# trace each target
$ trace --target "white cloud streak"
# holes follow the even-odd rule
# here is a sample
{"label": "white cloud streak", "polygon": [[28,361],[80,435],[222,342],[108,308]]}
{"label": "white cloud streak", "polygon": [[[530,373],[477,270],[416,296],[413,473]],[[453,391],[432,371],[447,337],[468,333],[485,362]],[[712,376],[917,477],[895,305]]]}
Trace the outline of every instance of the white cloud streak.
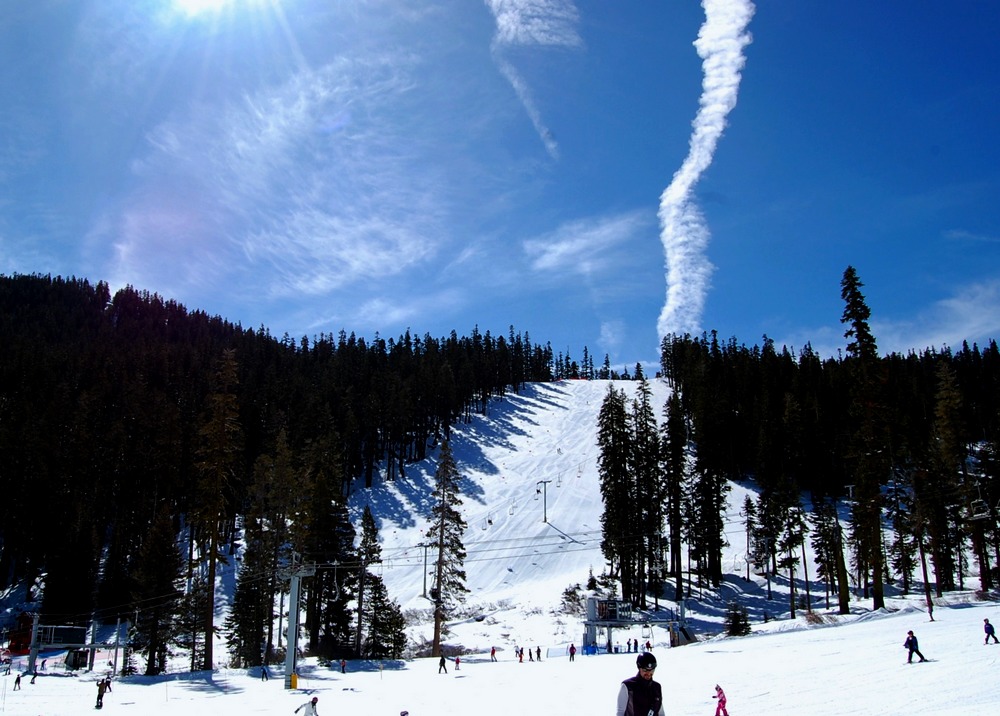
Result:
{"label": "white cloud streak", "polygon": [[[179,120],[164,122],[148,135],[150,152],[132,167],[143,188],[129,197],[110,233],[116,236],[115,275],[142,277],[157,287],[164,284],[149,277],[171,271],[173,283],[204,284],[204,273],[196,267],[209,265],[217,272],[267,267],[265,283],[253,287],[256,296],[323,295],[364,282],[406,271],[437,251],[443,208],[437,198],[436,177],[413,156],[392,149],[401,130],[384,119],[386,108],[411,89],[411,57],[390,56],[336,60],[314,71],[302,71],[280,85],[262,88],[220,108],[201,106]],[[168,249],[191,241],[191,250],[175,252],[186,259],[171,258]]]}
{"label": "white cloud streak", "polygon": [[575,274],[591,277],[597,270],[607,270],[612,263],[609,259],[618,247],[628,245],[637,233],[648,225],[648,219],[638,211],[613,216],[568,222],[549,234],[524,242],[524,249],[531,261],[531,268],[536,271],[560,275]]}
{"label": "white cloud streak", "polygon": [[550,129],[545,125],[541,114],[526,82],[516,68],[502,55],[505,47],[522,46],[553,47],[577,47],[583,44],[576,28],[579,18],[578,12],[572,0],[484,0],[494,16],[497,28],[491,46],[494,60],[501,73],[510,83],[550,156],[558,160],[558,145]]}
{"label": "white cloud streak", "polygon": [[672,333],[696,333],[699,329],[713,267],[705,255],[710,233],[703,216],[692,197],[694,186],[711,163],[719,140],[725,128],[728,114],[735,107],[741,75],[745,62],[744,49],[752,39],[746,29],[755,10],[751,0],[702,0],[706,17],[694,45],[703,62],[703,88],[686,159],[660,197],[659,213],[666,266],[666,301],[658,320],[657,329],[660,336]]}

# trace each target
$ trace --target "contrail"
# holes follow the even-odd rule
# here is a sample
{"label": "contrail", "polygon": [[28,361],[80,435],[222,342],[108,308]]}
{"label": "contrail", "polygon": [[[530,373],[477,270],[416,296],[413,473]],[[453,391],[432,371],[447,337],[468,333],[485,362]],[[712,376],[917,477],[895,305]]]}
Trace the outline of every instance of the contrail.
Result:
{"label": "contrail", "polygon": [[666,300],[657,323],[659,336],[698,332],[713,267],[704,254],[710,235],[704,219],[692,197],[693,188],[711,162],[719,139],[726,125],[726,117],[736,104],[741,74],[745,61],[743,50],[752,40],[747,28],[755,9],[751,0],[702,0],[706,17],[694,45],[703,62],[703,88],[686,159],[660,197],[659,215],[666,268]]}
{"label": "contrail", "polygon": [[485,0],[496,21],[496,31],[491,46],[492,55],[500,71],[510,83],[550,156],[558,160],[558,145],[546,125],[526,83],[514,66],[503,57],[503,47],[513,46],[576,47],[583,44],[576,30],[578,12],[572,0]]}

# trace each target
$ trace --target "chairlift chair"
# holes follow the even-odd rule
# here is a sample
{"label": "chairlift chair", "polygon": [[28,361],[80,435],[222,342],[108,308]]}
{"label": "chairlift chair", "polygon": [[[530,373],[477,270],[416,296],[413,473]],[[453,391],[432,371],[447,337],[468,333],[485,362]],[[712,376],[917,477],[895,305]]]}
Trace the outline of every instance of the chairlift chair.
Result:
{"label": "chairlift chair", "polygon": [[989,510],[986,501],[982,499],[973,499],[970,504],[970,519],[975,520],[985,519],[985,518],[989,517]]}

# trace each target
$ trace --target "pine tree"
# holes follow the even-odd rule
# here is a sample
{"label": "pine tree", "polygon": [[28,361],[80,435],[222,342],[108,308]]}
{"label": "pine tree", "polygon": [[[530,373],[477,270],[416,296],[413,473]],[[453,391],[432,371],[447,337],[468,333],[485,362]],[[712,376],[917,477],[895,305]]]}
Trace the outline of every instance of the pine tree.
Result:
{"label": "pine tree", "polygon": [[632,540],[635,534],[633,518],[634,500],[634,487],[631,472],[632,441],[625,404],[625,394],[610,384],[599,413],[597,442],[599,447],[598,470],[604,509],[601,516],[602,528],[602,552],[609,565],[609,573],[621,580],[623,598],[630,601],[634,598],[632,591],[635,582]]}
{"label": "pine tree", "polygon": [[462,502],[459,496],[460,490],[458,469],[453,456],[449,439],[443,441],[436,475],[436,503],[431,512],[432,521],[427,533],[428,542],[437,547],[437,557],[435,567],[435,577],[432,595],[435,605],[435,618],[432,656],[441,656],[441,640],[443,623],[449,610],[463,601],[468,590],[465,584],[464,562],[466,555],[462,537],[467,526],[458,509]]}
{"label": "pine tree", "polygon": [[734,600],[729,603],[725,620],[726,634],[729,636],[745,636],[751,634],[751,626],[746,608]]}
{"label": "pine tree", "polygon": [[155,675],[165,671],[167,646],[175,633],[175,616],[182,593],[179,588],[184,564],[178,548],[169,509],[162,507],[138,550],[132,572],[132,594],[136,618],[133,631],[133,648],[146,654],[147,660],[145,675]]}
{"label": "pine tree", "polygon": [[688,434],[686,418],[683,409],[679,391],[675,387],[664,408],[662,445],[663,475],[667,515],[669,554],[670,563],[668,571],[674,582],[674,601],[681,599],[683,584],[682,538],[685,529],[683,503],[687,479],[687,454]]}
{"label": "pine tree", "polygon": [[636,397],[633,401],[630,422],[632,433],[630,463],[635,492],[633,513],[638,533],[632,551],[635,561],[635,584],[633,588],[633,606],[645,609],[647,587],[652,583],[658,597],[660,589],[660,571],[663,560],[662,546],[664,491],[664,482],[661,477],[660,441],[658,428],[652,404],[651,389],[642,372],[641,366],[637,365],[637,378]]}
{"label": "pine tree", "polygon": [[841,321],[848,326],[844,335],[848,340],[846,362],[851,371],[850,406],[853,429],[850,439],[850,459],[856,480],[852,530],[856,564],[871,582],[874,610],[885,607],[883,582],[884,563],[881,512],[881,481],[888,477],[890,465],[889,445],[883,419],[886,413],[879,373],[880,365],[876,342],[869,326],[870,310],[860,289],[863,285],[853,267],[848,265],[841,283],[841,297],[846,302]]}
{"label": "pine tree", "polygon": [[356,650],[361,654],[364,629],[363,616],[365,612],[370,578],[375,576],[368,572],[370,565],[382,563],[381,548],[379,544],[377,526],[369,505],[366,505],[362,514],[361,527],[361,538],[358,550],[358,556],[360,564],[357,597],[358,624],[356,634]]}
{"label": "pine tree", "polygon": [[215,588],[218,563],[227,561],[220,549],[223,526],[231,493],[235,487],[241,468],[243,437],[235,388],[238,384],[235,351],[225,350],[217,367],[215,389],[209,397],[204,421],[199,431],[199,441],[196,466],[198,472],[197,499],[194,514],[194,521],[201,539],[206,576],[204,582],[208,590],[208,598],[205,606],[204,621],[205,645],[203,657],[203,669],[210,670],[214,667],[213,645],[215,632]]}

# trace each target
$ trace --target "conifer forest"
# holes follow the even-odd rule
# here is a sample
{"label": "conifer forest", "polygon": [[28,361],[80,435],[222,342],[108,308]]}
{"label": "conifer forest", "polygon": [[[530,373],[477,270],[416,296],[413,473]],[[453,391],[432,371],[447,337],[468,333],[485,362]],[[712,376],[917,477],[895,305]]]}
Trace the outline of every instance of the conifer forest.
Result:
{"label": "conifer forest", "polygon": [[[586,348],[579,362],[510,328],[508,332],[362,338],[349,334],[275,338],[266,327],[246,328],[140,290],[67,277],[0,275],[0,591],[20,584],[49,624],[132,623],[131,646],[147,674],[161,671],[170,644],[192,649],[192,668],[213,664],[211,632],[225,629],[234,666],[259,664],[263,643],[271,660],[288,569],[301,560],[342,566],[305,579],[302,602],[309,650],[326,657],[399,655],[404,645],[402,615],[371,565],[379,563],[377,514],[351,524],[346,497],[379,481],[406,480],[408,466],[447,445],[450,426],[490,411],[490,403],[530,382],[614,378],[647,382],[648,367],[613,372],[607,359],[597,370]],[[652,405],[646,390],[630,404],[611,382],[594,430],[604,506],[602,548],[608,570],[635,606],[680,595],[692,582],[719,584],[727,482],[746,481],[759,496],[740,509],[757,570],[795,574],[808,547],[831,597],[845,606],[848,585],[861,589],[878,609],[886,584],[942,591],[962,587],[974,558],[983,591],[997,585],[1000,551],[997,525],[1000,478],[1000,353],[996,344],[925,348],[903,355],[879,354],[859,276],[848,266],[842,282],[844,351],[834,358],[776,345],[765,336],[760,346],[707,334],[663,337],[657,376],[674,389],[666,405]],[[232,560],[242,554],[230,616],[225,624],[213,623],[215,571]]]}

